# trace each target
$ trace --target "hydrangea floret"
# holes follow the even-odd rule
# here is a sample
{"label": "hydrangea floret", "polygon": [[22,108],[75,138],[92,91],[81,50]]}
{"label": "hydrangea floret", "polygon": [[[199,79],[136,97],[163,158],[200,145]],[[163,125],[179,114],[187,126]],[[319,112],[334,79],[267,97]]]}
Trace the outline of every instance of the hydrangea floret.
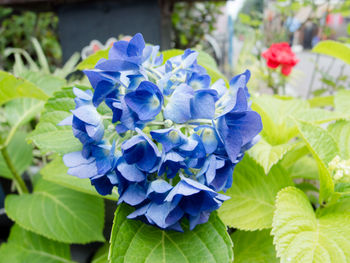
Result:
{"label": "hydrangea floret", "polygon": [[[102,195],[110,194],[114,186],[118,188],[119,202],[135,207],[135,211],[127,218],[138,219],[162,229],[170,229],[182,231],[181,221],[186,218],[189,222],[190,229],[208,221],[211,212],[219,208],[228,197],[220,193],[231,187],[233,170],[244,154],[256,141],[262,126],[260,115],[250,108],[248,91],[246,86],[251,73],[247,71],[233,78],[228,89],[223,79],[211,84],[211,79],[204,68],[197,63],[198,52],[188,49],[181,55],[169,58],[164,64],[158,46],[146,45],[141,34],[137,34],[129,41],[117,41],[110,50],[108,59],[101,59],[92,70],[83,71],[92,85],[93,91],[74,88],[76,108],[71,111],[73,115],[62,121],[60,125],[71,125],[74,135],[82,144],[82,151],[65,154],[63,160],[68,169],[68,174],[82,178],[89,178],[96,189]],[[105,122],[108,117],[113,125],[112,135]],[[98,108],[107,106],[110,113],[100,114]]]}

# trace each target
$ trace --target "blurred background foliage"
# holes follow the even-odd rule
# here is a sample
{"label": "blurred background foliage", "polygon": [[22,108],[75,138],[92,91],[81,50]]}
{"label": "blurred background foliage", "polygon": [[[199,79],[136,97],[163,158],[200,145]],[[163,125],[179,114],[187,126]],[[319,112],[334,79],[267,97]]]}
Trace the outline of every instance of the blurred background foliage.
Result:
{"label": "blurred background foliage", "polygon": [[36,38],[39,42],[47,58],[48,62],[51,67],[55,67],[61,63],[62,51],[59,43],[57,34],[58,22],[58,17],[52,12],[42,12],[20,11],[5,7],[0,7],[0,55],[1,53],[0,62],[0,67],[6,70],[11,69],[14,63],[14,57],[12,56],[6,57],[6,48],[20,48],[26,50],[31,57],[38,59],[32,42],[32,38]]}

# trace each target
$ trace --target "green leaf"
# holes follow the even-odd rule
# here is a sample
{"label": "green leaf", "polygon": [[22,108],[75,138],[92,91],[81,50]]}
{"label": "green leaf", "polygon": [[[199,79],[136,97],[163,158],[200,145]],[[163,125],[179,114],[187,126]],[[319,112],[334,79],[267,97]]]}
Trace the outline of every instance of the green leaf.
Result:
{"label": "green leaf", "polygon": [[337,58],[343,61],[348,64],[350,64],[350,48],[346,45],[342,43],[336,41],[330,40],[325,40],[327,41],[322,41],[317,44],[312,50],[312,52],[313,52],[330,56]]}
{"label": "green leaf", "polygon": [[350,97],[350,90],[341,90],[337,92],[334,98],[335,110],[335,111],[347,114],[350,114],[350,109],[349,105]]}
{"label": "green leaf", "polygon": [[226,225],[243,230],[257,230],[271,227],[272,220],[274,209],[275,198],[279,190],[287,186],[294,185],[288,174],[280,165],[273,166],[268,175],[265,175],[263,168],[248,156],[245,156],[243,160],[238,164],[233,173],[233,186],[224,193],[232,198],[226,201],[225,201],[219,211],[219,215],[220,217]]}
{"label": "green leaf", "polygon": [[114,263],[130,262],[135,263],[173,263],[180,262],[189,263],[198,262],[213,263],[217,262],[224,263],[231,263],[233,259],[232,241],[226,231],[226,227],[220,220],[214,211],[211,215],[208,223],[196,226],[192,231],[187,230],[183,233],[174,231],[163,231],[153,226],[147,225],[140,221],[127,219],[126,216],[132,212],[134,209],[124,204],[119,206],[116,212],[111,236],[109,262]]}
{"label": "green leaf", "polygon": [[12,129],[16,129],[22,125],[28,122],[34,117],[38,114],[39,114],[44,105],[44,102],[36,99],[28,98],[19,98],[11,101],[7,103],[6,104],[4,108],[5,117],[10,124]]}
{"label": "green leaf", "polygon": [[272,235],[270,237],[270,230],[254,231],[252,232],[248,231],[244,231],[236,230],[231,236],[232,240],[234,244],[234,254],[235,258],[234,263],[278,263],[279,261],[276,256],[275,248],[274,248]]}
{"label": "green leaf", "polygon": [[267,142],[262,138],[261,138],[259,142],[252,148],[248,151],[248,154],[259,164],[263,167],[266,174],[270,171],[271,167],[276,164],[279,160],[281,160],[286,153],[294,147],[292,144],[288,144],[272,145]]}
{"label": "green leaf", "polygon": [[316,161],[318,166],[319,171],[320,187],[320,194],[319,198],[321,203],[325,202],[331,196],[334,191],[334,186],[332,178],[327,168],[328,164],[339,152],[339,150],[333,137],[325,130],[315,125],[306,122],[296,121],[300,134]]}
{"label": "green leaf", "polygon": [[350,122],[348,121],[338,121],[328,126],[328,131],[332,136],[335,140],[339,148],[340,153],[340,157],[345,160],[350,159]]}
{"label": "green leaf", "polygon": [[46,238],[25,230],[16,225],[11,228],[11,232],[7,243],[3,244],[0,248],[0,263],[21,263],[25,262],[48,263],[71,263],[70,256],[70,249],[68,244],[64,244],[54,241],[50,240]]}
{"label": "green leaf", "polygon": [[[32,146],[27,144],[25,140],[26,136],[25,132],[17,132],[12,138],[12,139],[7,147],[7,151],[14,166],[17,172],[21,174],[25,171],[32,162]],[[12,174],[7,165],[0,151],[0,177],[4,177],[10,179],[12,178]]]}
{"label": "green leaf", "polygon": [[33,194],[12,195],[8,195],[5,200],[5,210],[8,216],[23,228],[44,236],[51,239],[66,243],[87,243],[93,241],[105,241],[102,233],[104,222],[104,211],[103,200],[99,198],[71,190],[49,182],[42,179],[37,182]]}
{"label": "green leaf", "polygon": [[62,78],[60,78],[50,74],[46,74],[42,72],[39,72],[27,71],[20,75],[22,77],[28,81],[32,82],[33,83],[47,94],[47,95],[51,96],[55,93],[53,92],[59,91],[65,84],[66,86],[66,80]]}
{"label": "green leaf", "polygon": [[309,103],[311,107],[321,107],[330,106],[334,106],[334,96],[322,96],[320,97],[315,97],[308,100]]}
{"label": "green leaf", "polygon": [[76,68],[77,69],[79,70],[90,69],[94,68],[96,64],[99,60],[103,58],[107,59],[108,57],[109,48],[105,50],[100,50],[93,54],[89,56],[78,64]]}
{"label": "green leaf", "polygon": [[0,105],[13,99],[23,97],[34,98],[42,100],[46,100],[48,97],[43,91],[32,83],[28,81],[21,79],[17,78],[10,74],[2,71],[0,71]]}
{"label": "green leaf", "polygon": [[316,161],[311,157],[307,155],[299,159],[291,166],[287,169],[290,174],[292,178],[298,178],[309,179],[313,180],[318,179],[318,167]]}
{"label": "green leaf", "polygon": [[71,87],[69,88],[64,88],[60,91],[55,93],[53,97],[46,102],[44,110],[40,120],[35,129],[27,138],[28,142],[32,142],[43,152],[54,152],[62,154],[81,150],[82,145],[74,136],[70,126],[58,126],[59,121],[60,122],[71,114],[70,110],[75,108],[74,95]]}
{"label": "green leaf", "polygon": [[349,239],[350,233],[350,213],[346,212],[334,210],[317,217],[306,195],[300,190],[294,187],[289,187],[280,191],[277,197],[276,204],[276,209],[273,220],[273,226],[272,233],[274,236],[274,244],[276,245],[277,255],[281,258],[281,262],[324,263],[345,263],[350,261],[350,243]]}
{"label": "green leaf", "polygon": [[58,156],[57,157],[43,168],[42,168],[40,172],[44,179],[46,180],[63,186],[77,191],[101,197],[107,198],[113,200],[118,200],[118,195],[115,187],[112,194],[113,195],[101,196],[90,183],[90,179],[87,178],[83,179],[67,174],[68,168],[63,164],[62,157]]}
{"label": "green leaf", "polygon": [[308,109],[309,105],[306,101],[295,99],[283,99],[265,95],[253,99],[252,108],[260,114],[262,119],[263,127],[262,135],[266,141],[273,145],[277,145],[286,143],[292,138],[296,136],[297,130],[294,122],[289,118],[294,116],[303,110]]}
{"label": "green leaf", "polygon": [[309,109],[298,112],[294,117],[299,120],[307,122],[315,123],[316,124],[320,124],[336,120],[345,119],[350,117],[350,115],[343,113],[316,108],[311,108],[313,109]]}
{"label": "green leaf", "polygon": [[107,263],[108,261],[109,243],[104,243],[97,251],[94,256],[91,263]]}

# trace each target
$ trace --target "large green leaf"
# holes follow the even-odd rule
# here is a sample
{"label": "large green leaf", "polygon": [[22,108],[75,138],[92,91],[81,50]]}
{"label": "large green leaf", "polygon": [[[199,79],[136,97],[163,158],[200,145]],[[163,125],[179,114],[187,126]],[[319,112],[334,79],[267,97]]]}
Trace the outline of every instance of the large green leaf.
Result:
{"label": "large green leaf", "polygon": [[350,122],[348,121],[338,121],[328,126],[328,131],[336,141],[339,148],[341,158],[345,160],[350,159]]}
{"label": "large green leaf", "polygon": [[41,179],[36,183],[33,194],[13,195],[8,195],[5,200],[5,209],[8,216],[23,228],[44,236],[51,239],[67,243],[85,243],[93,241],[104,241],[102,233],[104,222],[104,208],[102,199],[65,188]]}
{"label": "large green leaf", "polygon": [[332,178],[327,168],[329,162],[338,154],[339,154],[339,150],[333,137],[325,130],[315,125],[306,122],[296,121],[300,134],[310,151],[313,155],[317,163],[319,169],[320,189],[320,203],[327,201],[334,191],[334,186]]}
{"label": "large green leaf", "polygon": [[273,166],[268,175],[265,175],[263,168],[248,156],[245,156],[243,160],[237,165],[233,174],[233,186],[224,193],[232,198],[226,201],[225,201],[219,210],[219,214],[224,223],[230,226],[243,230],[257,230],[271,227],[272,220],[274,209],[275,198],[279,190],[287,186],[293,185],[293,183],[287,172],[282,167],[278,165]]}
{"label": "large green leaf", "polygon": [[334,210],[317,217],[306,195],[299,189],[293,187],[289,187],[280,191],[277,197],[276,204],[276,209],[273,220],[273,226],[272,233],[274,236],[274,242],[276,246],[277,254],[281,259],[281,263],[288,262],[313,263],[346,263],[350,261],[350,242],[349,238],[350,234],[350,213],[344,211]]}
{"label": "large green leaf", "polygon": [[[71,189],[81,192],[101,197],[101,196],[90,183],[90,179],[87,178],[83,179],[67,174],[68,168],[63,164],[62,157],[58,156],[43,168],[40,172],[44,179]],[[118,196],[116,188],[114,188],[112,195],[103,196],[103,197],[114,200],[118,200]]]}
{"label": "large green leaf", "polygon": [[350,114],[350,109],[349,105],[350,97],[350,90],[341,90],[337,92],[334,98],[335,110],[335,111],[347,114]]}
{"label": "large green leaf", "polygon": [[334,57],[344,61],[345,63],[350,64],[350,48],[348,45],[338,42],[331,40],[325,40],[327,41],[322,41],[315,46],[312,50],[313,52],[322,54]]}
{"label": "large green leaf", "polygon": [[287,144],[272,145],[262,138],[256,145],[248,151],[248,154],[259,164],[263,167],[266,174],[270,171],[271,167],[276,164],[279,160],[281,160],[286,153],[293,148],[292,144],[285,143]]}
{"label": "large green leaf", "polygon": [[297,130],[295,124],[289,117],[297,115],[300,112],[308,109],[309,105],[306,101],[301,100],[297,99],[281,99],[274,97],[265,95],[253,99],[252,108],[260,114],[262,119],[263,125],[263,129],[262,134],[266,141],[273,145],[277,145],[286,143],[297,134]]}
{"label": "large green leaf", "polygon": [[[32,161],[32,146],[26,143],[25,139],[27,135],[23,132],[17,132],[12,138],[9,144],[6,149],[11,161],[15,168],[18,174],[22,174],[28,167]],[[11,179],[12,178],[12,174],[7,165],[0,151],[0,176]]]}
{"label": "large green leaf", "polygon": [[55,93],[53,92],[59,91],[65,84],[66,86],[66,80],[63,78],[59,78],[59,77],[41,72],[26,71],[20,76],[29,81],[33,83],[38,87],[44,91],[47,95],[51,96]]}
{"label": "large green leaf", "polygon": [[216,213],[212,213],[208,223],[196,226],[193,231],[185,230],[184,233],[172,231],[163,231],[153,226],[146,225],[145,223],[139,221],[127,219],[126,216],[134,210],[130,206],[122,205],[117,208],[113,226],[110,243],[110,247],[109,262],[114,263],[142,263],[176,263],[180,262],[193,263],[201,262],[210,263],[232,263],[233,257],[232,242],[226,230],[225,225],[221,222]]}
{"label": "large green leaf", "polygon": [[96,64],[99,60],[103,58],[107,59],[108,57],[109,48],[105,50],[100,50],[93,54],[89,56],[78,64],[76,68],[77,69],[79,70],[90,69],[94,68]]}
{"label": "large green leaf", "polygon": [[0,105],[13,99],[23,97],[34,98],[42,100],[46,100],[48,97],[42,90],[32,83],[23,79],[19,79],[8,73],[0,71]]}
{"label": "large green leaf", "polygon": [[55,93],[53,97],[49,99],[45,105],[44,113],[42,115],[40,121],[33,132],[27,137],[28,141],[33,143],[44,152],[55,152],[63,154],[66,153],[80,150],[82,146],[78,139],[74,137],[72,130],[70,126],[58,126],[57,124],[70,115],[71,115],[70,110],[75,109],[74,96],[71,88],[64,88],[60,91]]}
{"label": "large green leaf", "polygon": [[272,235],[270,235],[270,230],[265,229],[267,230],[249,232],[251,231],[242,231],[238,230],[234,232],[231,236],[234,244],[234,254],[235,258],[234,263],[278,263],[279,261],[276,256],[275,248],[274,248]]}
{"label": "large green leaf", "polygon": [[22,263],[26,262],[47,263],[71,263],[70,256],[70,249],[68,244],[64,244],[54,241],[48,239],[44,237],[37,235],[32,232],[27,231],[21,228],[17,225],[14,225],[11,230],[11,232],[7,243],[1,245],[0,250],[0,263]]}

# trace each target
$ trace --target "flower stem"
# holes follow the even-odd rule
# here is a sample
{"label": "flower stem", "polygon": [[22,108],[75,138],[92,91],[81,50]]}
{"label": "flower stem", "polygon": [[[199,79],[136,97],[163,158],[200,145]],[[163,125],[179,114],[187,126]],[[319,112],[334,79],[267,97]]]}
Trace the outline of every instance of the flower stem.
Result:
{"label": "flower stem", "polygon": [[1,150],[2,155],[9,169],[13,176],[13,181],[14,179],[19,194],[28,193],[29,193],[28,189],[25,184],[24,180],[22,178],[17,172],[7,152],[6,147],[3,147]]}

